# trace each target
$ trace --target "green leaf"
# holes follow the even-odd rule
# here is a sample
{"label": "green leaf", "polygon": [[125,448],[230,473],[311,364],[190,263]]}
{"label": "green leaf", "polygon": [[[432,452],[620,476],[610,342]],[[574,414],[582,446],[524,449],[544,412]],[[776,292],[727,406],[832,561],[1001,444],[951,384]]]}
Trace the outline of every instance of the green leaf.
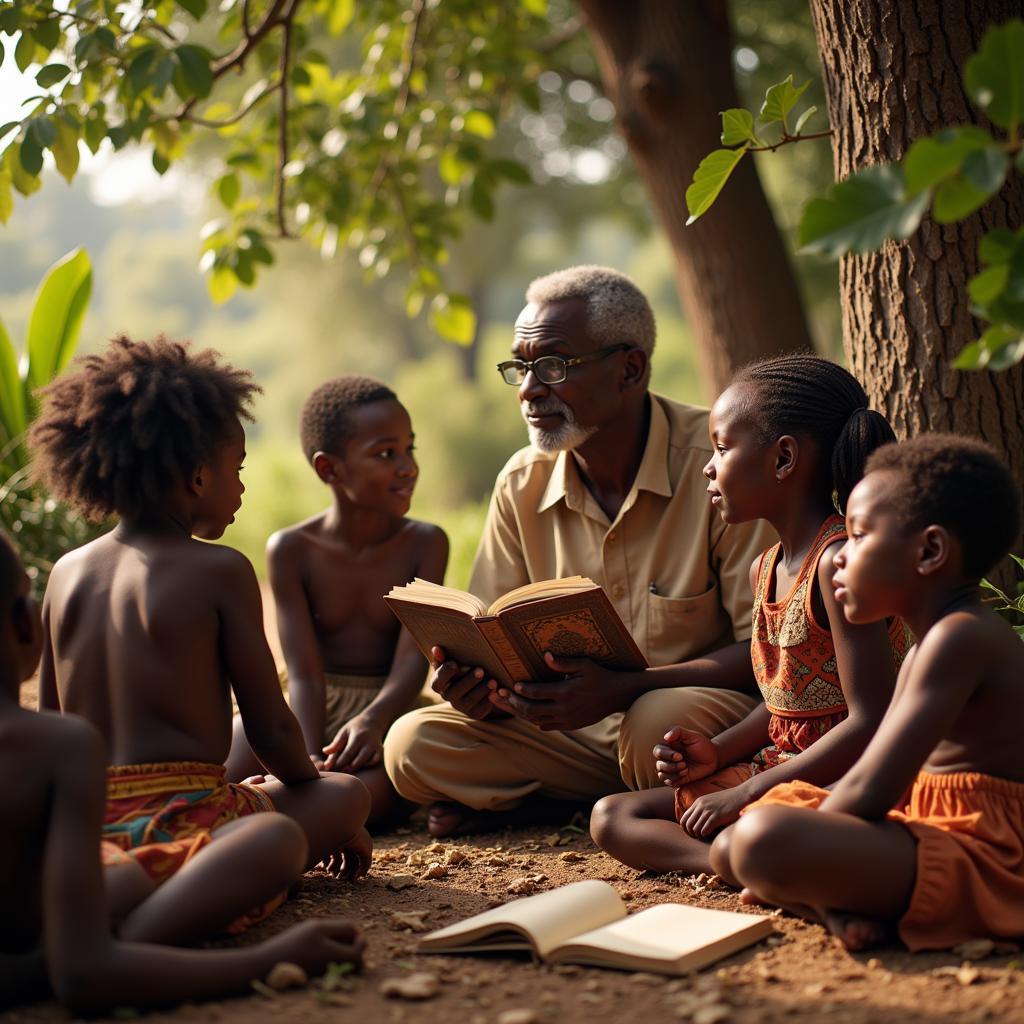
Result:
{"label": "green leaf", "polygon": [[1003,263],[1010,259],[1018,243],[1018,236],[1008,229],[1004,228],[996,228],[989,232],[981,239],[978,250],[981,261],[987,264]]}
{"label": "green leaf", "polygon": [[0,126],[0,140],[13,130],[19,127],[21,122],[17,121],[9,121]]}
{"label": "green leaf", "polygon": [[88,254],[81,248],[72,251],[54,265],[43,280],[37,292],[27,331],[28,383],[34,389],[44,386],[60,373],[70,359],[76,347],[82,320],[91,294],[92,272]]}
{"label": "green leaf", "polygon": [[799,117],[794,127],[793,134],[795,135],[799,135],[802,129],[812,115],[816,113],[818,108],[816,106],[812,105],[805,110]]}
{"label": "green leaf", "polygon": [[8,441],[20,436],[26,428],[24,384],[18,370],[18,358],[12,342],[1,320],[0,322],[0,418]]}
{"label": "green leaf", "polygon": [[4,153],[6,169],[14,188],[22,195],[28,197],[41,187],[41,181],[39,177],[26,171],[21,156],[22,147],[19,143],[15,142],[8,146]]}
{"label": "green leaf", "polygon": [[80,156],[79,149],[79,127],[67,117],[58,117],[56,121],[56,137],[51,147],[57,170],[65,179],[70,184],[78,169]]}
{"label": "green leaf", "polygon": [[191,15],[195,20],[199,21],[205,15],[207,8],[207,0],[176,0],[177,4]]}
{"label": "green leaf", "polygon": [[36,45],[32,36],[28,31],[23,31],[15,50],[15,63],[19,70],[24,73],[34,60]]}
{"label": "green leaf", "polygon": [[1000,263],[988,268],[970,280],[968,284],[968,291],[973,303],[987,304],[996,298],[1003,292],[1009,276],[1010,268],[1008,263]]}
{"label": "green leaf", "polygon": [[722,126],[721,141],[723,145],[732,146],[747,142],[757,143],[759,141],[754,130],[754,119],[751,112],[742,108],[731,108],[721,112]]}
{"label": "green leaf", "polygon": [[476,315],[464,298],[442,294],[435,297],[432,303],[429,318],[432,327],[441,336],[460,345],[469,345],[473,340],[476,330]]}
{"label": "green leaf", "polygon": [[193,97],[205,98],[210,94],[214,81],[209,52],[202,48],[191,44],[180,45],[174,52],[178,63],[178,69],[174,75],[175,89],[183,100]]}
{"label": "green leaf", "polygon": [[107,125],[101,117],[92,117],[85,123],[84,130],[84,137],[88,147],[93,154],[97,152],[101,144],[107,133]]}
{"label": "green leaf", "polygon": [[170,161],[155,148],[154,149],[151,156],[151,162],[154,169],[161,176],[166,173],[170,166]]}
{"label": "green leaf", "polygon": [[45,66],[36,74],[36,82],[41,88],[48,89],[67,78],[71,74],[71,69],[64,64],[54,63]]}
{"label": "green leaf", "polygon": [[695,171],[691,185],[686,189],[685,198],[689,214],[688,226],[698,219],[714,202],[731,174],[747,150],[746,146],[735,149],[722,149],[713,151],[704,158]]}
{"label": "green leaf", "polygon": [[496,131],[494,122],[489,114],[481,110],[472,110],[464,115],[464,127],[465,131],[483,138],[489,139],[494,137]]}
{"label": "green leaf", "polygon": [[1024,336],[1021,331],[1006,324],[994,324],[987,329],[978,340],[965,347],[953,363],[955,369],[973,369],[1004,370],[1024,360]]}
{"label": "green leaf", "polygon": [[541,18],[546,18],[548,15],[548,0],[521,0],[523,9],[529,13]]}
{"label": "green leaf", "polygon": [[61,28],[57,18],[43,18],[35,22],[33,26],[33,32],[37,45],[47,51],[51,51],[57,46],[61,36]]}
{"label": "green leaf", "polygon": [[43,159],[42,151],[34,134],[27,133],[21,144],[19,154],[21,167],[29,177],[37,178],[42,168]]}
{"label": "green leaf", "polygon": [[13,200],[11,176],[6,169],[0,169],[0,224],[6,224],[12,214],[14,204]]}
{"label": "green leaf", "polygon": [[765,123],[782,122],[784,126],[789,113],[804,92],[809,86],[809,80],[799,87],[793,87],[793,78],[792,73],[783,81],[768,88],[765,95],[765,99],[759,113],[760,120]]}
{"label": "green leaf", "polygon": [[886,239],[906,239],[917,227],[928,205],[929,194],[925,192],[910,199],[906,199],[903,178],[898,168],[887,164],[867,168],[830,187],[825,197],[811,200],[805,208],[799,227],[799,240],[802,253],[817,253],[833,259],[851,252],[865,253],[877,249]]}
{"label": "green leaf", "polygon": [[964,69],[964,85],[969,95],[994,123],[1014,134],[1024,117],[1024,21],[1016,17],[1000,26],[993,26],[985,33],[978,51],[966,61]]}
{"label": "green leaf", "polygon": [[532,183],[532,177],[527,167],[518,161],[506,159],[491,160],[486,166],[495,174],[519,185],[527,185]]}
{"label": "green leaf", "polygon": [[144,90],[149,83],[151,70],[158,55],[161,51],[154,43],[140,48],[131,59],[125,74],[125,80],[132,93],[136,95]]}
{"label": "green leaf", "polygon": [[219,178],[215,185],[216,192],[224,206],[229,209],[233,208],[239,199],[241,192],[241,187],[240,182],[236,174],[232,173],[228,173]]}
{"label": "green leaf", "polygon": [[1009,163],[1009,157],[997,147],[990,146],[985,149],[972,152],[965,157],[959,174],[940,183],[936,190],[933,211],[933,216],[938,223],[950,223],[961,220],[980,207],[1001,188]]}
{"label": "green leaf", "polygon": [[442,181],[449,185],[457,185],[462,181],[464,174],[470,169],[460,158],[456,147],[450,146],[443,151],[439,160],[438,171]]}
{"label": "green leaf", "polygon": [[35,117],[30,120],[26,126],[26,138],[32,138],[40,149],[47,148],[54,142],[56,135],[56,130],[52,121],[45,117]]}
{"label": "green leaf", "polygon": [[992,145],[992,139],[989,134],[973,126],[961,126],[941,131],[933,136],[917,140],[910,148],[903,162],[903,168],[908,196],[913,196],[956,174],[960,169],[967,154]]}
{"label": "green leaf", "polygon": [[329,0],[327,19],[328,31],[335,36],[341,35],[349,25],[355,13],[355,0]]}
{"label": "green leaf", "polygon": [[219,305],[229,300],[234,294],[237,289],[238,280],[235,274],[229,267],[222,265],[214,268],[208,279],[208,291],[215,304]]}

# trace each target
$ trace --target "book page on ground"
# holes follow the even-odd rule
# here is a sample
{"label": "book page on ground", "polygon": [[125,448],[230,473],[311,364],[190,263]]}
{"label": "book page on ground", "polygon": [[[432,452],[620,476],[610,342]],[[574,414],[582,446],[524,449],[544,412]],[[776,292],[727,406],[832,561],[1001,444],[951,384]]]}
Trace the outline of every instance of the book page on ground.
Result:
{"label": "book page on ground", "polygon": [[578,934],[562,944],[548,956],[549,961],[681,974],[696,970],[758,941],[773,931],[771,918],[670,903],[653,907],[583,934]]}
{"label": "book page on ground", "polygon": [[545,959],[551,950],[584,932],[590,932],[625,916],[625,905],[614,888],[605,882],[592,879],[571,884],[533,896],[517,900],[426,935],[420,942],[421,951],[439,953],[534,949],[538,956]]}

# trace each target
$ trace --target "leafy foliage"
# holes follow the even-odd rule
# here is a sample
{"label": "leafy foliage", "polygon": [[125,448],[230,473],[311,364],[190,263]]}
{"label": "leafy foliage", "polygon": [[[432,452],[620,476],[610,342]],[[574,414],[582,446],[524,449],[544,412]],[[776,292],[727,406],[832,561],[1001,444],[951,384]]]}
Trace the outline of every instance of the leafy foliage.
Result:
{"label": "leafy foliage", "polygon": [[540,46],[549,31],[546,0],[495,0],[486,6],[471,0],[246,0],[158,0],[140,7],[111,0],[17,0],[0,11],[0,43],[16,40],[15,61],[23,74],[33,70],[38,89],[23,118],[0,127],[8,145],[0,158],[0,223],[10,217],[13,191],[28,196],[38,190],[45,151],[69,182],[78,170],[79,142],[95,153],[107,141],[117,150],[137,142],[151,146],[153,167],[162,174],[206,137],[217,137],[215,196],[225,212],[203,232],[201,267],[217,302],[256,282],[260,268],[273,262],[273,241],[303,235],[329,255],[346,243],[369,275],[384,277],[399,262],[411,269],[406,307],[413,315],[427,305],[433,327],[451,340],[467,343],[475,332],[474,314],[465,298],[447,291],[441,275],[449,247],[468,216],[492,219],[495,193],[502,183],[525,184],[532,179],[524,164],[500,155],[499,125],[514,105],[540,106],[536,80],[544,66]]}
{"label": "leafy foliage", "polygon": [[31,479],[29,457],[24,444],[25,434],[37,413],[36,389],[45,385],[62,370],[75,351],[82,319],[91,293],[92,270],[87,253],[76,249],[53,265],[39,287],[27,331],[23,357],[20,361],[9,335],[0,321],[0,523],[17,544],[37,592],[41,591],[52,565],[60,555],[97,535],[98,529],[47,496]]}
{"label": "leafy foliage", "polygon": [[[1004,613],[1007,619],[1009,619],[1019,637],[1024,641],[1024,585],[1017,583],[1018,593],[1013,597],[1009,596],[1000,588],[986,579],[981,580],[981,586],[994,594],[994,600],[1003,602],[994,606],[997,611]],[[1011,554],[1012,558],[1019,568],[1024,569],[1024,559]]]}
{"label": "leafy foliage", "polygon": [[[845,254],[874,252],[887,240],[909,238],[929,208],[937,223],[954,223],[972,214],[1000,191],[1011,169],[1024,173],[1024,149],[1019,132],[1024,121],[1024,20],[1015,19],[987,31],[978,50],[965,64],[963,85],[977,108],[1006,133],[1003,138],[972,125],[955,126],[914,142],[900,164],[867,167],[830,187],[825,196],[813,199],[805,207],[798,232],[802,251],[837,259]],[[987,234],[980,243],[979,256],[985,268],[968,283],[973,314],[991,323],[978,340],[965,347],[953,365],[963,369],[1005,369],[1024,360],[1024,228],[1014,233],[1001,227]],[[743,154],[811,137],[799,135],[809,111],[800,116],[793,136],[788,136],[787,118],[803,91],[792,86],[792,77],[767,90],[760,119],[782,122],[783,137],[777,144],[765,146],[754,132],[753,117],[747,110],[724,111],[722,143],[742,145],[736,150],[716,150],[702,161],[686,194],[691,223],[711,206]],[[723,153],[735,156],[728,167]]]}

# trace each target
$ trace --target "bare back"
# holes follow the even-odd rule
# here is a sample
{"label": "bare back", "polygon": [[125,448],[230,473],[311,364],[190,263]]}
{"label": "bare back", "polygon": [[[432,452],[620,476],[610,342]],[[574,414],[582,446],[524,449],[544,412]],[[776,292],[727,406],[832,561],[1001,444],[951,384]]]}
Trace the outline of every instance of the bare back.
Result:
{"label": "bare back", "polygon": [[117,530],[61,559],[51,576],[44,612],[47,642],[44,652],[42,687],[47,705],[54,687],[61,709],[79,714],[96,726],[108,743],[110,764],[126,764],[189,760],[222,763],[227,755],[231,736],[231,699],[222,632],[224,610],[230,598],[231,562],[242,557],[236,552],[179,536],[135,536],[129,541]]}

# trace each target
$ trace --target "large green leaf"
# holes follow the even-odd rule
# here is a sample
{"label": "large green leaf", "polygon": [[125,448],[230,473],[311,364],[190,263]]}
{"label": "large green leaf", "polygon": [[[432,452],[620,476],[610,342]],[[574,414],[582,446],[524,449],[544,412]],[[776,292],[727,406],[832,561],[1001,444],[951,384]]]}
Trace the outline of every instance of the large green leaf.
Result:
{"label": "large green leaf", "polygon": [[731,108],[721,112],[722,124],[721,143],[726,146],[732,146],[748,142],[755,143],[760,142],[754,130],[754,119],[751,112],[743,108]]}
{"label": "large green leaf", "polygon": [[964,83],[969,95],[995,124],[1014,133],[1024,118],[1024,21],[1015,18],[1000,26],[993,26],[985,33],[979,50],[965,62]]}
{"label": "large green leaf", "polygon": [[1004,370],[1024,360],[1024,333],[1006,324],[996,324],[989,327],[978,340],[966,346],[953,363],[955,369],[971,369]]}
{"label": "large green leaf", "polygon": [[875,250],[887,239],[905,239],[916,229],[928,205],[929,192],[910,198],[906,198],[903,178],[898,168],[886,164],[867,168],[830,187],[825,197],[811,200],[803,212],[799,228],[800,252],[820,254],[835,259],[850,252],[865,253]]}
{"label": "large green leaf", "polygon": [[687,226],[691,224],[710,208],[741,159],[747,151],[747,146],[736,149],[722,149],[713,151],[704,158],[695,171],[691,185],[686,189],[685,198],[689,214]]}
{"label": "large green leaf", "polygon": [[992,145],[992,136],[975,126],[966,125],[940,131],[936,135],[917,140],[910,148],[903,162],[903,169],[908,196],[913,196],[956,174],[961,168],[965,159],[970,153]]}
{"label": "large green leaf", "polygon": [[29,324],[26,348],[29,362],[28,381],[31,389],[42,387],[60,373],[73,354],[91,291],[92,272],[88,255],[83,249],[76,249],[54,265],[44,279],[37,293]]}
{"label": "large green leaf", "polygon": [[26,424],[25,415],[24,384],[19,373],[17,355],[12,342],[1,320],[0,323],[0,420],[6,437],[0,439],[0,446],[24,433]]}
{"label": "large green leaf", "polygon": [[1009,158],[999,147],[990,145],[986,148],[968,153],[958,174],[941,182],[936,189],[933,211],[933,216],[938,223],[951,223],[961,220],[982,206],[1001,188],[1009,165]]}

